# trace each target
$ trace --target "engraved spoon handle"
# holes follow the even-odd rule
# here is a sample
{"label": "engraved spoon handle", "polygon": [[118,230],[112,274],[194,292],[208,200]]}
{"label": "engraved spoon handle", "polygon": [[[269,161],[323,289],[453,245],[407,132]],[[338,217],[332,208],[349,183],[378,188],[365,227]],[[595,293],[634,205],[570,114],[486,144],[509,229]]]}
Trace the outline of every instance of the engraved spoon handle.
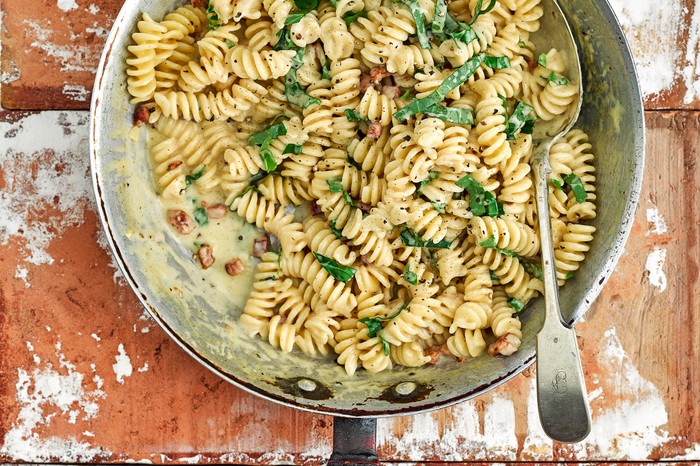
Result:
{"label": "engraved spoon handle", "polygon": [[539,228],[540,234],[545,307],[545,319],[543,327],[537,338],[537,386],[538,406],[541,423],[546,435],[557,441],[571,443],[583,440],[590,433],[591,421],[584,378],[574,330],[562,321],[550,225],[548,195],[548,180],[551,170],[548,160],[548,156],[552,141],[541,143],[533,157],[537,162],[534,168],[535,186]]}

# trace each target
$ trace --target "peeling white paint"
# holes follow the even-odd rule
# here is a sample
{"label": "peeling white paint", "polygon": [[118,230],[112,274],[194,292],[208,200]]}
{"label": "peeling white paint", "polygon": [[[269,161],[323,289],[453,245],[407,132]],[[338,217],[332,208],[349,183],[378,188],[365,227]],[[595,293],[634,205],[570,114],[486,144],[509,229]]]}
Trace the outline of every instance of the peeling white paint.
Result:
{"label": "peeling white paint", "polygon": [[603,395],[603,391],[601,387],[597,387],[596,389],[592,391],[588,394],[588,398],[589,402],[590,402],[598,398],[602,395]]}
{"label": "peeling white paint", "polygon": [[647,236],[654,235],[660,235],[666,233],[668,229],[664,217],[659,213],[658,208],[654,207],[646,208],[646,216],[649,227],[646,233]]}
{"label": "peeling white paint", "polygon": [[667,279],[663,269],[667,253],[666,249],[657,247],[655,246],[651,252],[647,256],[645,265],[645,269],[647,273],[647,278],[650,284],[658,289],[659,292],[664,292],[667,287]]}
{"label": "peeling white paint", "polygon": [[25,20],[21,22],[27,26],[25,33],[34,40],[29,46],[42,50],[46,55],[58,59],[61,66],[61,71],[86,71],[95,73],[101,50],[87,45],[78,45],[75,43],[60,45],[53,42],[51,38],[52,30],[49,24],[39,22],[32,20]]}
{"label": "peeling white paint", "polygon": [[178,461],[187,464],[198,464],[201,460],[203,455],[199,454],[191,457],[183,457],[178,459]]}
{"label": "peeling white paint", "polygon": [[[0,70],[0,83],[9,83],[15,81],[19,78],[19,70],[16,65],[15,62],[8,57],[3,59],[3,67],[4,69]],[[4,12],[0,9],[0,30],[4,29],[3,28]],[[0,40],[0,56],[2,53],[2,43]]]}
{"label": "peeling white paint", "polygon": [[552,441],[545,433],[541,425],[539,417],[537,395],[536,378],[531,376],[530,381],[527,402],[527,435],[523,443],[522,457],[527,460],[544,461],[550,461],[553,457],[553,445]]}
{"label": "peeling white paint", "polygon": [[94,333],[92,333],[91,336],[96,342],[100,342],[101,340],[101,338],[97,335]]}
{"label": "peeling white paint", "polygon": [[115,357],[115,364],[111,365],[116,376],[116,379],[120,384],[124,384],[124,378],[132,376],[133,368],[129,357],[126,353],[124,347],[121,342],[118,347],[118,353]]}
{"label": "peeling white paint", "polygon": [[650,0],[611,0],[611,4],[625,32],[632,51],[637,68],[642,93],[649,99],[671,89],[678,75],[679,70],[677,65],[682,58],[681,51],[678,46],[678,38],[682,33],[683,4],[681,0],[672,0],[661,2]]}
{"label": "peeling white paint", "polygon": [[[98,387],[91,390],[87,389],[85,376],[76,370],[75,365],[68,361],[60,353],[60,370],[55,369],[51,363],[28,370],[21,368],[17,369],[16,397],[19,413],[6,434],[0,449],[0,456],[5,456],[14,461],[41,462],[53,461],[65,463],[78,462],[89,462],[99,457],[110,454],[109,452],[70,436],[61,437],[41,435],[34,431],[46,429],[54,419],[61,417],[71,424],[94,418],[98,412],[97,400],[105,397],[105,393]],[[27,341],[27,348],[33,351],[33,345]]]}
{"label": "peeling white paint", "polygon": [[114,271],[113,277],[114,283],[120,285],[125,286],[127,283],[123,274],[115,259],[110,247],[106,236],[103,228],[98,228],[97,233],[97,242],[100,247],[106,252],[110,260],[109,265]]}
{"label": "peeling white paint", "polygon": [[65,84],[62,89],[62,93],[72,100],[80,102],[88,102],[90,95],[90,91],[83,86],[79,85],[71,85]]}
{"label": "peeling white paint", "polygon": [[692,447],[685,450],[684,454],[668,459],[670,461],[700,461],[700,443],[693,443]]}
{"label": "peeling white paint", "polygon": [[148,371],[149,370],[149,366],[148,362],[145,362],[143,366],[137,369],[137,372],[140,373],[144,373]]}
{"label": "peeling white paint", "polygon": [[593,423],[591,432],[587,439],[580,443],[572,446],[577,458],[615,460],[625,460],[642,461],[647,460],[654,449],[669,441],[669,434],[661,428],[669,421],[664,401],[655,385],[641,375],[622,346],[614,327],[605,332],[602,348],[598,359],[602,372],[609,377],[605,390],[611,392],[607,394],[617,400],[614,406],[599,406],[594,401],[591,406],[593,414]]}
{"label": "peeling white paint", "polygon": [[17,265],[15,272],[15,278],[23,281],[25,286],[25,288],[29,288],[31,285],[28,278],[29,278],[29,273],[28,269],[23,267],[19,265]]}
{"label": "peeling white paint", "polygon": [[57,4],[58,8],[65,12],[69,12],[70,11],[75,10],[79,7],[75,0],[57,0]]}
{"label": "peeling white paint", "polygon": [[691,18],[691,24],[689,30],[689,39],[686,48],[686,55],[685,57],[686,63],[682,70],[682,74],[687,90],[684,96],[683,104],[690,104],[695,100],[700,98],[700,2],[696,1],[694,11]]}
{"label": "peeling white paint", "polygon": [[[84,220],[84,211],[86,207],[92,208],[88,155],[88,115],[84,112],[43,112],[29,115],[17,122],[0,122],[0,135],[6,142],[0,150],[0,166],[7,186],[0,194],[0,245],[7,245],[11,239],[26,262],[37,265],[54,263],[54,258],[46,251],[52,240],[70,227],[81,224]],[[44,212],[60,211],[60,215],[40,215]],[[36,128],[41,128],[41,137],[37,137]]]}
{"label": "peeling white paint", "polygon": [[90,13],[94,15],[98,14],[100,11],[99,7],[98,7],[94,4],[90,4],[87,10]]}

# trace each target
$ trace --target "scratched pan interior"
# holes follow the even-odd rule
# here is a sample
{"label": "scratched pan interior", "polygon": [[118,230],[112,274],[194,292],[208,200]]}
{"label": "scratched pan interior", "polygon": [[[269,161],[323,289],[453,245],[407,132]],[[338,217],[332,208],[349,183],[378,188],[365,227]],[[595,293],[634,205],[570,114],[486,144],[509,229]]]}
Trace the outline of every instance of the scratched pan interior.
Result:
{"label": "scratched pan interior", "polygon": [[[249,288],[224,290],[210,287],[204,274],[168,228],[151,180],[145,137],[135,142],[127,137],[134,109],[128,103],[124,63],[127,44],[142,10],[158,20],[183,2],[175,0],[126,0],[108,38],[94,87],[90,141],[93,179],[100,215],[118,263],[142,303],[171,337],[199,362],[229,381],[253,393],[294,407],[343,416],[375,416],[408,414],[445,406],[486,392],[522,371],[534,361],[536,335],[543,321],[542,301],[534,302],[522,315],[524,337],[521,350],[508,358],[483,356],[461,364],[444,357],[437,366],[397,369],[373,375],[361,369],[351,378],[331,358],[310,358],[296,351],[286,354],[271,350],[267,342],[246,336],[237,324],[238,313],[233,294],[248,294]],[[585,100],[579,126],[589,133],[596,154],[598,215],[593,223],[598,229],[589,254],[575,278],[561,290],[562,309],[569,323],[581,317],[600,291],[620,255],[631,226],[640,189],[644,156],[643,109],[631,56],[619,26],[606,0],[565,0],[561,5],[573,26],[583,60]],[[393,388],[403,382],[414,382],[417,387],[410,395],[399,396]],[[317,381],[317,389],[309,392],[300,390],[296,382],[303,377]]]}

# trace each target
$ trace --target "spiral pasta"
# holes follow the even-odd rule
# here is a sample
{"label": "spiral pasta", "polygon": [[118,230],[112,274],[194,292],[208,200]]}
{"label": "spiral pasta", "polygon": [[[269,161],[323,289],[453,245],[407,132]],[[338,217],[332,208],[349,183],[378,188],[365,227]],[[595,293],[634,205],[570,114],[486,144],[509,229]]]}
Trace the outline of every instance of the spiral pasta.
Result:
{"label": "spiral pasta", "polygon": [[[497,358],[512,355],[523,343],[519,314],[544,288],[539,274],[540,246],[531,163],[534,131],[542,120],[555,127],[578,102],[578,83],[568,83],[566,62],[560,52],[533,43],[530,34],[539,28],[540,0],[502,0],[490,6],[476,0],[451,0],[446,7],[457,23],[445,23],[445,34],[433,29],[435,2],[419,0],[410,5],[376,0],[324,0],[311,10],[299,10],[293,0],[210,0],[207,10],[188,5],[178,8],[158,22],[145,13],[137,25],[126,59],[126,86],[133,104],[139,105],[138,118],[153,125],[149,154],[154,188],[171,212],[170,223],[182,234],[194,226],[197,235],[184,242],[203,266],[230,275],[232,293],[241,288],[236,277],[245,267],[255,267],[253,286],[238,319],[242,330],[282,352],[300,352],[315,358],[334,358],[347,374],[467,361],[487,353]],[[596,180],[593,142],[578,128],[559,138],[550,151],[551,176],[549,206],[558,283],[572,280],[593,245],[595,228],[585,223],[596,216]],[[230,215],[255,229],[251,258],[220,258],[231,248],[216,246],[210,225]],[[230,234],[233,242],[249,238],[247,230]],[[207,256],[204,244],[214,246],[217,258]],[[421,11],[425,25],[417,24],[413,14]]]}

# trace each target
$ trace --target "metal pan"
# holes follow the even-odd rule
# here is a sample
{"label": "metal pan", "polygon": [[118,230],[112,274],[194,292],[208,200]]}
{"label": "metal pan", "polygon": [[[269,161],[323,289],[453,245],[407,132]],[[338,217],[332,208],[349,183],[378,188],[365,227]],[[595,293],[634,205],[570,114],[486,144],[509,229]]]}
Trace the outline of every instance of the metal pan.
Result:
{"label": "metal pan", "polygon": [[[151,315],[186,352],[222,378],[250,392],[287,406],[336,416],[371,417],[411,414],[445,407],[486,392],[520,373],[534,361],[536,336],[543,319],[541,302],[533,302],[523,315],[523,344],[519,351],[510,357],[480,357],[461,364],[447,359],[436,366],[396,369],[376,374],[360,371],[350,378],[331,358],[312,359],[295,351],[287,355],[273,350],[261,339],[247,337],[237,324],[237,316],[248,289],[230,290],[198,266],[167,227],[152,181],[145,138],[135,141],[126,136],[132,124],[133,109],[128,103],[124,62],[129,38],[143,10],[158,19],[181,4],[181,0],[126,0],[109,36],[96,77],[91,108],[90,146],[92,173],[99,214],[114,254],[128,282]],[[640,190],[644,156],[644,126],[642,102],[631,56],[622,32],[606,0],[568,0],[561,5],[573,27],[580,47],[585,79],[585,102],[579,126],[589,133],[597,158],[598,216],[593,223],[598,230],[589,255],[574,279],[560,290],[565,319],[573,323],[589,308],[614,268],[630,230]]]}

